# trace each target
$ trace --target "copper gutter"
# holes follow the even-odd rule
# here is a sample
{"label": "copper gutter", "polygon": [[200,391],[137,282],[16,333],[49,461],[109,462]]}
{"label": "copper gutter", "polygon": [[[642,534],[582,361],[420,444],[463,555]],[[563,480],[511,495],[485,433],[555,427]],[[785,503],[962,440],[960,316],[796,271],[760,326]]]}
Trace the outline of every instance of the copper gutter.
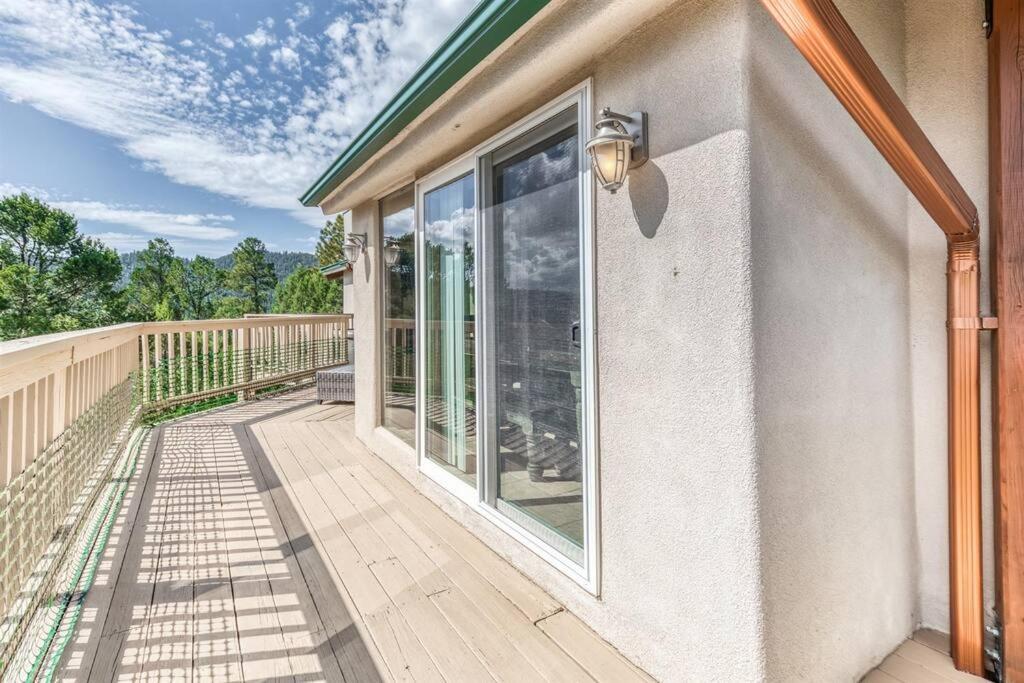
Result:
{"label": "copper gutter", "polygon": [[760,0],[765,7],[944,233],[948,244],[948,404],[950,619],[952,654],[957,669],[984,676],[984,626],[982,580],[979,343],[979,331],[993,325],[979,318],[979,238],[977,209],[939,155],[831,0]]}

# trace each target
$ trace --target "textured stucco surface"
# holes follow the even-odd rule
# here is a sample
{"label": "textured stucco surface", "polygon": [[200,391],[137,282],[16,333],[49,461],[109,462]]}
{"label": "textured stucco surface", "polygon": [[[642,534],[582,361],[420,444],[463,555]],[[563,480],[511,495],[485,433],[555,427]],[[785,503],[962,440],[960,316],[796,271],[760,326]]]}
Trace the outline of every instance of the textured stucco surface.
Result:
{"label": "textured stucco surface", "polygon": [[[756,508],[756,446],[754,438],[750,276],[749,155],[742,62],[746,23],[742,2],[703,1],[679,3],[650,26],[630,34],[596,63],[578,62],[583,51],[566,53],[565,70],[551,68],[550,47],[583,30],[602,14],[602,4],[568,3],[506,55],[483,82],[470,84],[425,130],[443,130],[446,111],[462,111],[463,99],[517,90],[523,71],[545,64],[548,79],[536,82],[528,101],[533,108],[587,76],[593,77],[595,109],[604,104],[648,111],[652,128],[652,160],[631,178],[629,188],[614,196],[599,192],[596,199],[597,314],[602,567],[601,598],[595,598],[417,472],[414,455],[374,427],[378,407],[368,385],[357,398],[358,435],[443,507],[548,590],[637,663],[664,681],[754,681],[764,678]],[[377,362],[370,313],[356,313],[358,368]],[[368,305],[376,278],[362,276],[370,260],[361,259],[354,272],[357,311]],[[427,160],[409,151],[422,143],[419,132],[400,144],[411,156],[381,163],[428,168],[450,155]],[[354,219],[360,232],[375,211],[370,201],[355,206]],[[511,121],[505,111],[489,120]],[[629,11],[651,11],[640,2]]]}
{"label": "textured stucco surface", "polygon": [[[919,0],[908,4],[905,21],[907,37],[907,105],[978,208],[982,238],[982,312],[990,311],[987,295],[989,278],[987,115],[987,44],[982,30],[983,4],[953,0]],[[949,617],[948,582],[948,535],[946,410],[945,319],[944,242],[935,236],[935,225],[912,197],[908,206],[910,253],[910,286],[913,375],[913,413],[920,568],[920,620],[922,625],[948,631]],[[990,334],[982,334],[982,421],[984,556],[986,607],[990,609],[994,599],[993,531],[991,453]]]}
{"label": "textured stucco surface", "polygon": [[[760,467],[759,485],[765,596],[765,623],[768,679],[780,681],[855,681],[914,628],[916,563],[911,411],[906,190],[879,154],[761,7],[753,0],[750,54],[752,165],[751,192],[757,412]],[[839,2],[843,14],[898,92],[904,91],[902,3]]]}
{"label": "textured stucco surface", "polygon": [[[559,1],[522,35],[335,196],[337,202],[353,199],[352,227],[369,235],[369,250],[354,268],[352,290],[357,336],[357,435],[449,513],[554,595],[639,665],[666,681],[854,681],[920,624],[946,629],[944,240],[884,161],[755,0]],[[595,219],[602,567],[601,596],[594,597],[418,472],[413,451],[378,427],[378,227],[374,196],[441,165],[588,76],[593,79],[594,105],[649,112],[652,158],[617,195],[595,193]],[[985,214],[984,44],[979,38],[980,9],[955,0],[839,1],[841,10]],[[611,27],[624,18],[649,20],[613,44]]]}

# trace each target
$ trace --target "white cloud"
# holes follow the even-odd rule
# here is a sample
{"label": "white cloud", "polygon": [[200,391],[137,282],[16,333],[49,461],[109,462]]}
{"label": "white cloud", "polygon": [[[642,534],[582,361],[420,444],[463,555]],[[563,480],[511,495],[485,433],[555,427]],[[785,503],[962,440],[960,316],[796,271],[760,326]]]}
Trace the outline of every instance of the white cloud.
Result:
{"label": "white cloud", "polygon": [[45,201],[48,205],[69,212],[81,221],[105,223],[141,232],[137,233],[114,231],[96,233],[83,229],[83,233],[99,239],[119,251],[128,251],[145,247],[146,243],[155,236],[167,238],[179,253],[187,255],[210,252],[219,255],[230,250],[230,241],[239,238],[239,231],[222,224],[235,222],[234,216],[227,214],[202,214],[174,213],[132,206],[124,206],[86,199],[67,199],[53,191],[38,187],[18,185],[0,181],[0,197],[25,193]]}
{"label": "white cloud", "polygon": [[[139,251],[146,248],[153,236],[116,232],[105,232],[85,233],[90,237],[100,240],[105,245],[119,252]],[[191,257],[197,255],[216,257],[221,256],[230,252],[232,247],[215,243],[192,242],[172,239],[170,241],[177,255]]]}
{"label": "white cloud", "polygon": [[179,43],[182,47],[189,48],[194,46],[194,42],[189,39],[185,39],[179,42]]}
{"label": "white cloud", "polygon": [[[300,208],[297,198],[394,93],[472,5],[474,0],[381,0],[335,21],[324,34],[291,33],[269,59],[284,67],[318,57],[301,82],[289,68],[278,69],[278,76],[243,69],[261,65],[251,50],[276,43],[271,21],[264,19],[245,39],[231,39],[206,21],[198,26],[214,43],[231,52],[230,68],[204,59],[201,51],[185,50],[144,26],[139,13],[124,4],[100,5],[90,0],[0,0],[0,94],[54,117],[113,138],[129,154],[175,182],[197,187],[259,207],[288,210],[303,222],[315,227],[323,221],[318,211]],[[297,4],[292,16],[305,19],[307,6]]]}
{"label": "white cloud", "polygon": [[253,32],[244,36],[244,41],[253,49],[258,50],[263,48],[276,42],[276,38],[265,29],[264,27],[260,26]]}
{"label": "white cloud", "polygon": [[299,67],[300,63],[300,57],[296,51],[287,46],[283,46],[271,52],[272,61],[276,64],[280,64],[289,69],[295,69]]}
{"label": "white cloud", "polygon": [[335,43],[340,47],[349,33],[349,22],[343,18],[339,18],[332,22],[325,31],[325,34]]}
{"label": "white cloud", "polygon": [[96,201],[49,201],[51,205],[69,212],[81,220],[109,223],[134,228],[150,234],[199,240],[223,240],[235,238],[239,235],[237,230],[220,225],[220,223],[235,221],[232,215],[198,214],[176,214],[107,204]]}

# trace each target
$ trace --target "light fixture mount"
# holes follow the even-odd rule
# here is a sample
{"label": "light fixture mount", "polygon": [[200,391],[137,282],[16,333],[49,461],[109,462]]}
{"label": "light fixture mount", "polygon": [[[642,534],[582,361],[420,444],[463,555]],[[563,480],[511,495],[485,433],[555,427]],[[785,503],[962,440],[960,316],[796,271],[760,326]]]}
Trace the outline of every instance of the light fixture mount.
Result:
{"label": "light fixture mount", "polygon": [[599,112],[599,119],[595,125],[597,134],[587,142],[585,149],[590,156],[595,174],[603,187],[614,194],[624,183],[629,170],[641,166],[649,159],[647,113],[637,111],[627,115],[617,113],[606,107]]}
{"label": "light fixture mount", "polygon": [[350,233],[347,238],[343,246],[344,256],[349,263],[354,264],[365,249],[367,240],[367,233]]}
{"label": "light fixture mount", "polygon": [[385,264],[389,267],[395,266],[400,261],[402,249],[398,241],[392,238],[387,238],[383,251]]}

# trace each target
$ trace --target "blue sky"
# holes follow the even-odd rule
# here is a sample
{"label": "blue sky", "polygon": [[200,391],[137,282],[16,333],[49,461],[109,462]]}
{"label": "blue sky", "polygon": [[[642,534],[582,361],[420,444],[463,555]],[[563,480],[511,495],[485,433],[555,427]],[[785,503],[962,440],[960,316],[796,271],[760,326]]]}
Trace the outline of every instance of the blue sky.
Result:
{"label": "blue sky", "polygon": [[303,209],[296,198],[371,118],[470,9],[476,0],[130,0],[112,3],[95,0],[0,0],[0,195],[26,190],[76,214],[83,230],[122,252],[139,248],[156,235],[170,239],[180,255],[228,253],[243,236],[256,235],[274,249],[310,251],[324,218],[317,209]]}

